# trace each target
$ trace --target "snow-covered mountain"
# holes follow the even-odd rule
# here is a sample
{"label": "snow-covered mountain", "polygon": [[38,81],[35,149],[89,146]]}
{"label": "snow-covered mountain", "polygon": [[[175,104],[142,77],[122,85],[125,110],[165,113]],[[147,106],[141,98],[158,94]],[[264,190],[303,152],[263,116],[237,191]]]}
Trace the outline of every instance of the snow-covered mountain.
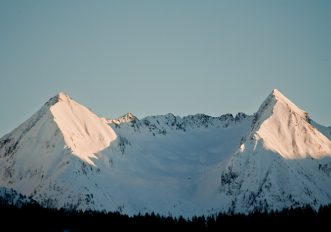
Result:
{"label": "snow-covered mountain", "polygon": [[[235,211],[244,212],[260,209],[266,210],[273,209],[279,209],[291,206],[309,205],[317,209],[321,205],[329,204],[331,200],[331,141],[312,125],[307,113],[300,109],[277,90],[273,91],[263,103],[254,117],[249,135],[243,141],[239,149],[231,158],[222,174],[221,191],[233,199],[231,210]],[[324,133],[328,134],[328,130],[324,126]]]}
{"label": "snow-covered mountain", "polygon": [[171,114],[147,117],[140,120],[131,113],[116,119],[101,118],[63,93],[51,98],[39,111],[13,131],[0,139],[0,186],[17,191],[48,207],[64,207],[68,208],[119,211],[130,214],[153,212],[165,214],[190,216],[220,212],[250,212],[254,210],[268,210],[308,204],[316,208],[322,205],[331,203],[331,128],[322,126],[310,119],[307,113],[300,109],[277,90],[274,90],[263,103],[257,112],[251,116],[240,112],[235,116],[228,114],[218,117],[213,117],[202,114],[181,117]]}

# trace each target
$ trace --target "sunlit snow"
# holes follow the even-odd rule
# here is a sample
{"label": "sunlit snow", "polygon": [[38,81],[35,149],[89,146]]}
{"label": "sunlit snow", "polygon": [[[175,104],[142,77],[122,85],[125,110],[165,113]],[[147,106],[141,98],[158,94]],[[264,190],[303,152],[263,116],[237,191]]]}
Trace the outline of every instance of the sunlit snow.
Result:
{"label": "sunlit snow", "polygon": [[310,119],[308,115],[275,89],[263,103],[258,111],[252,116],[239,113],[235,116],[228,114],[216,117],[199,114],[181,117],[170,114],[146,117],[140,120],[130,113],[116,119],[108,119],[99,117],[87,108],[74,101],[66,93],[61,93],[51,99],[33,116],[10,133],[0,139],[0,186],[13,189],[32,198],[47,207],[58,207],[118,211],[132,215],[147,212],[154,212],[166,215],[180,215],[189,216],[222,212],[241,212],[246,213],[256,210],[274,210],[308,204],[315,208],[331,203],[331,149],[330,142],[331,128],[320,125]]}

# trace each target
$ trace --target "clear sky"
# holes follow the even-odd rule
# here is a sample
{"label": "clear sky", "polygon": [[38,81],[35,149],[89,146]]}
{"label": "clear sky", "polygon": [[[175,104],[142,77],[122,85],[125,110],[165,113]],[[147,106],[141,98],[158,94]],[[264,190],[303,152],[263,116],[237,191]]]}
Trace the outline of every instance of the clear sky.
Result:
{"label": "clear sky", "polygon": [[215,116],[242,111],[250,114],[254,113],[273,88],[277,88],[300,107],[309,112],[313,119],[325,125],[331,125],[331,1],[307,0],[252,0],[206,1],[182,0],[118,1],[50,0],[30,1],[0,0],[0,136],[10,131],[32,115],[51,97],[60,91],[65,91],[77,101],[87,106],[99,115],[112,118],[131,112],[140,117],[171,112],[177,115],[204,113]]}

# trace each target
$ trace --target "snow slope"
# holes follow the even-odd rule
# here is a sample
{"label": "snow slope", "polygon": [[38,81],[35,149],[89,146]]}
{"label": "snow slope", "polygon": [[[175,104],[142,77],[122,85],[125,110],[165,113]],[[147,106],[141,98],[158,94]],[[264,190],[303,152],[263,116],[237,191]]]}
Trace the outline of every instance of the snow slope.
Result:
{"label": "snow slope", "polygon": [[257,113],[256,132],[254,132],[257,140],[262,139],[264,144],[265,148],[280,154],[287,159],[296,159],[310,157],[318,159],[331,155],[331,141],[309,123],[308,114],[300,109],[277,90],[274,90],[262,105]]}
{"label": "snow slope", "polygon": [[107,121],[100,118],[85,107],[72,100],[69,96],[62,92],[57,95],[58,102],[49,108],[55,121],[63,136],[66,144],[72,151],[77,156],[90,164],[93,164],[91,158],[96,158],[94,154],[108,147],[110,143],[116,139],[116,135],[112,128],[107,125]]}
{"label": "snow slope", "polygon": [[[328,129],[322,126],[316,126],[306,113],[300,109],[278,91],[274,90],[263,103],[257,113],[251,116],[239,112],[235,117],[230,114],[217,117],[200,114],[181,117],[170,114],[148,117],[139,119],[130,113],[119,118],[111,120],[99,117],[83,106],[71,99],[68,95],[61,93],[48,101],[38,112],[12,132],[0,139],[0,186],[13,189],[49,207],[63,207],[79,209],[114,210],[129,214],[149,212],[187,216],[216,213],[220,211],[249,212],[253,210],[268,210],[309,204],[316,208],[321,205],[331,203],[331,178],[330,141],[325,135]],[[316,128],[325,128],[322,135]]]}
{"label": "snow slope", "polygon": [[310,124],[308,114],[300,109],[277,90],[273,91],[263,103],[253,118],[252,130],[238,151],[232,157],[222,175],[221,192],[232,199],[231,211],[238,212],[248,212],[257,209],[263,210],[280,209],[291,206],[309,205],[317,209],[321,205],[329,204],[331,200],[331,141]]}

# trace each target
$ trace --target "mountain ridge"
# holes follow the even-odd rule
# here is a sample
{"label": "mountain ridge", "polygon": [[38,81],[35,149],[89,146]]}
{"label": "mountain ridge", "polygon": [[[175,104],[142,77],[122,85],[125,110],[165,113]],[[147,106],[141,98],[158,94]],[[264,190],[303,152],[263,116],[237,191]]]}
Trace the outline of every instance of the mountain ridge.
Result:
{"label": "mountain ridge", "polygon": [[[329,154],[329,129],[316,123],[304,112],[277,90],[273,90],[254,115],[239,113],[235,116],[228,114],[217,117],[200,114],[181,117],[170,114],[155,116],[149,116],[139,119],[130,113],[113,120],[100,117],[70,98],[68,94],[61,92],[50,100],[33,116],[11,132],[0,139],[0,187],[10,188],[29,197],[47,207],[119,211],[130,215],[147,212],[187,216],[198,215],[207,215],[219,212],[236,212],[247,213],[256,210],[274,210],[308,204],[315,208],[331,202],[331,151]],[[297,148],[292,144],[293,140],[297,144]]]}

